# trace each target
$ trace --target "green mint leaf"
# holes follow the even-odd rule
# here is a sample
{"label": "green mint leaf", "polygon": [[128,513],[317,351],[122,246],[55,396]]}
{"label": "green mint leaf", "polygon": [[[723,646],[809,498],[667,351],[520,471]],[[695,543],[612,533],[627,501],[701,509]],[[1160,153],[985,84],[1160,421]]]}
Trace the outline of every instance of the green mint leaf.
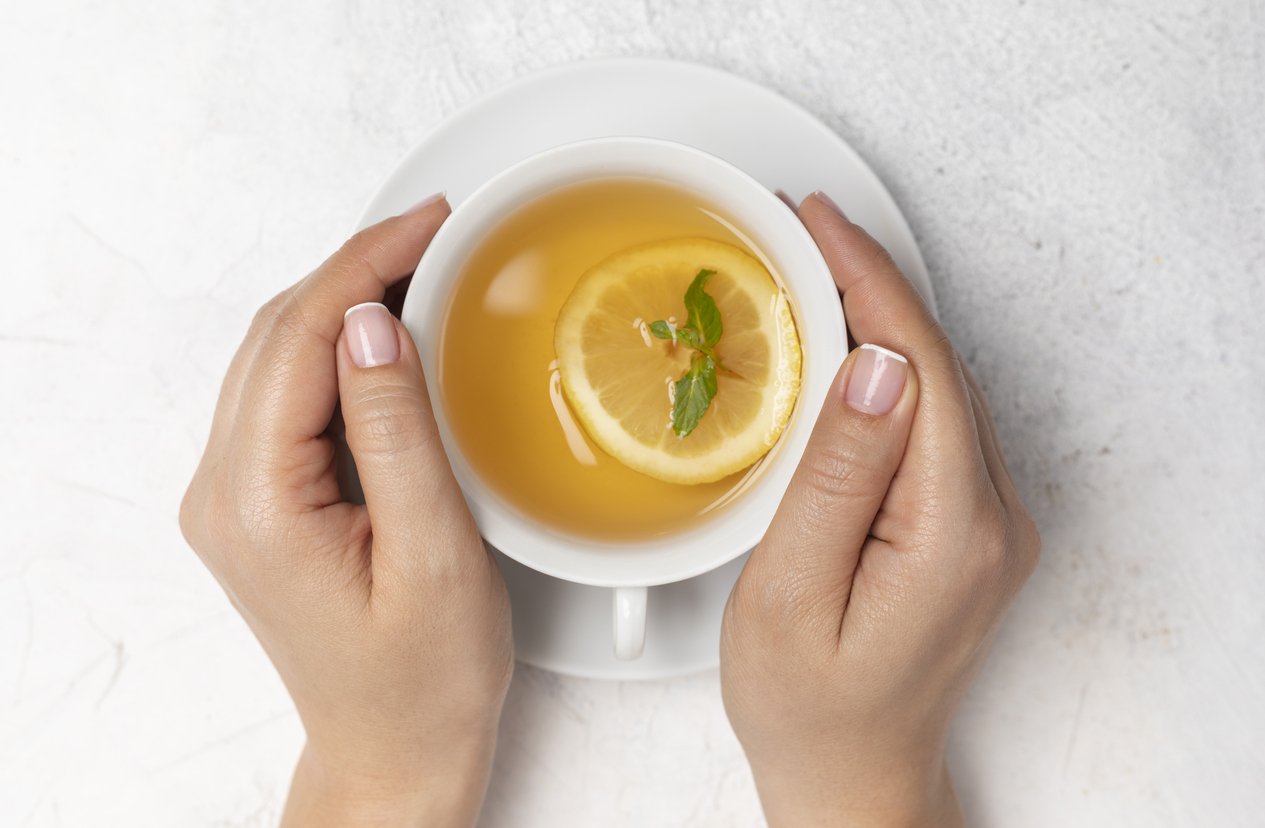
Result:
{"label": "green mint leaf", "polygon": [[692,328],[686,327],[676,331],[677,339],[695,350],[703,350],[703,345],[700,339],[700,334]]}
{"label": "green mint leaf", "polygon": [[673,329],[666,321],[658,320],[648,326],[649,331],[656,337],[661,339],[679,341],[696,350],[704,349],[699,333],[690,328]]}
{"label": "green mint leaf", "polygon": [[674,338],[672,329],[666,321],[662,320],[653,321],[649,326],[650,332],[656,337],[662,339],[672,339]]}
{"label": "green mint leaf", "polygon": [[716,271],[701,269],[687,289],[684,300],[688,315],[686,327],[698,331],[705,346],[709,348],[715,346],[722,334],[723,328],[719,311],[713,299],[704,290],[706,282]]}
{"label": "green mint leaf", "polygon": [[705,354],[695,353],[692,359],[690,368],[674,385],[674,402],[672,416],[673,429],[678,438],[684,438],[695,429],[717,392],[716,367],[712,359]]}
{"label": "green mint leaf", "polygon": [[706,282],[716,271],[701,269],[686,290],[684,301],[688,316],[685,326],[676,327],[665,320],[657,320],[647,325],[652,336],[684,345],[693,350],[690,366],[682,376],[672,384],[672,427],[678,438],[685,438],[697,427],[717,393],[717,373],[720,360],[713,350],[724,332],[718,307],[713,299],[705,290]]}

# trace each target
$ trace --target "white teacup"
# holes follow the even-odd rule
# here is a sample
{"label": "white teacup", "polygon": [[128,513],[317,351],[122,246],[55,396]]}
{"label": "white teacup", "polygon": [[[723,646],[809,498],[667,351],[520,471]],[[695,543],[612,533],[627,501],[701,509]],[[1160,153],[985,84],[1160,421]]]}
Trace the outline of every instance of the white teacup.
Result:
{"label": "white teacup", "polygon": [[[753,548],[761,540],[801,457],[819,411],[846,350],[845,328],[837,290],[813,240],[788,207],[755,179],[721,159],[685,145],[656,139],[619,137],[588,140],[556,147],[520,161],[484,184],[456,209],[433,239],[410,286],[401,317],[419,348],[443,444],[481,533],[491,546],[521,563],[553,577],[613,589],[613,636],[617,658],[639,658],[644,646],[648,587],[695,577],[724,564]],[[529,201],[561,186],[607,177],[639,177],[663,181],[694,192],[723,211],[740,236],[768,256],[787,287],[803,348],[802,387],[792,418],[761,473],[728,509],[688,530],[665,537],[632,542],[614,542],[569,535],[524,515],[489,488],[467,462],[450,428],[436,381],[443,319],[463,264],[492,228]]]}

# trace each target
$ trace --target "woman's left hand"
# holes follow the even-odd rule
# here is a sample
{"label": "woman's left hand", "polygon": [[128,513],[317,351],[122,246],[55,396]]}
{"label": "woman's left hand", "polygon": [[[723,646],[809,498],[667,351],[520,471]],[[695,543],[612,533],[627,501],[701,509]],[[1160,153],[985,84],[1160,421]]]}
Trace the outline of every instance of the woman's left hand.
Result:
{"label": "woman's left hand", "polygon": [[[184,534],[249,624],[278,670],[298,709],[309,739],[298,765],[285,817],[286,824],[471,824],[476,819],[490,770],[498,718],[513,667],[509,604],[500,572],[483,545],[439,441],[417,352],[406,330],[380,304],[387,290],[413,272],[432,236],[451,211],[439,197],[357,234],[316,271],[269,302],[259,311],[223,385],[206,451],[183,502],[180,519]],[[365,506],[346,502],[335,478],[335,445],[326,433],[339,403],[365,496]]]}

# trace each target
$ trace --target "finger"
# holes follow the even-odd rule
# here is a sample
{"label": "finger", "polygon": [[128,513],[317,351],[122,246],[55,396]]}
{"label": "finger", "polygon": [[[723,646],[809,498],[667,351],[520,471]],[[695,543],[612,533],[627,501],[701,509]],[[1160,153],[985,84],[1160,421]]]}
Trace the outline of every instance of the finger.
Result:
{"label": "finger", "polygon": [[189,507],[181,506],[181,526],[193,544],[194,539],[190,534],[199,536],[199,541],[205,534],[206,510],[193,506],[205,499],[207,490],[215,476],[223,470],[225,458],[229,455],[228,447],[233,444],[233,431],[237,427],[241,398],[246,379],[258,351],[260,338],[257,331],[269,307],[279,301],[278,296],[257,312],[246,337],[233,356],[220,387],[206,445],[197,470],[184,497]]}
{"label": "finger", "polygon": [[1017,583],[1022,583],[1032,571],[1040,545],[1039,533],[1025,506],[1007,466],[996,433],[996,427],[982,390],[968,368],[966,374],[975,415],[984,436],[981,447],[989,477],[1004,509],[1006,525],[1010,532],[1005,548],[1008,560],[1021,562]]}
{"label": "finger", "polygon": [[407,292],[412,280],[412,276],[408,276],[399,281],[386,291],[382,302],[396,318],[400,318],[402,313],[403,305],[406,298]]}
{"label": "finger", "polygon": [[405,328],[382,304],[370,303],[353,307],[346,313],[346,326],[337,351],[339,391],[348,444],[355,462],[373,530],[372,563],[375,587],[420,583],[438,568],[452,565],[451,552],[479,547],[477,530],[455,481],[438,434],[418,354]]}
{"label": "finger", "polygon": [[[230,416],[236,412],[251,366],[261,349],[265,336],[277,321],[299,284],[289,287],[272,298],[257,311],[240,346],[232,359],[221,388],[217,410],[217,418],[221,411]],[[385,290],[383,303],[399,318],[411,278],[409,274]],[[429,200],[422,202],[418,207],[423,208],[429,204]]]}
{"label": "finger", "polygon": [[260,330],[260,344],[243,391],[243,409],[252,419],[259,445],[267,445],[273,453],[285,458],[293,447],[322,434],[330,421],[338,394],[334,352],[346,309],[360,303],[381,301],[387,289],[412,273],[434,234],[451,211],[441,195],[428,200],[404,214],[386,220],[354,235],[343,247],[278,301]]}
{"label": "finger", "polygon": [[246,381],[262,340],[262,333],[270,324],[275,315],[275,309],[283,303],[292,288],[275,296],[255,313],[246,334],[231,360],[222,382],[217,399],[209,446],[226,435],[236,419]]}
{"label": "finger", "polygon": [[[946,459],[935,467],[940,480],[919,480],[920,486],[935,482],[951,492],[967,464],[977,462],[979,437],[964,376],[955,350],[912,284],[906,279],[883,248],[861,228],[850,222],[825,194],[815,193],[801,204],[799,216],[815,240],[843,296],[844,312],[850,332],[858,341],[878,344],[906,355],[920,382],[920,416],[910,441],[922,456]],[[972,495],[988,495],[975,490]]]}
{"label": "finger", "polygon": [[860,227],[850,222],[824,193],[815,193],[801,202],[799,216],[817,244],[843,297],[845,318],[856,341],[882,343],[906,355],[917,367],[924,384],[929,382],[928,371],[956,370],[956,356],[946,336],[917,291],[901,272],[884,249]]}
{"label": "finger", "polygon": [[996,424],[986,402],[986,398],[973,373],[964,362],[962,366],[970,397],[974,414],[981,436],[981,448],[987,469],[995,487],[1001,496],[1008,504],[1017,498],[1017,492],[1014,486],[1013,479],[1006,465],[997,435]]}
{"label": "finger", "polygon": [[752,579],[778,601],[798,607],[809,617],[824,619],[822,629],[837,636],[860,552],[906,449],[919,394],[918,378],[902,355],[866,344],[852,353],[842,366],[835,386],[823,406],[807,448],[767,533],[747,565]]}

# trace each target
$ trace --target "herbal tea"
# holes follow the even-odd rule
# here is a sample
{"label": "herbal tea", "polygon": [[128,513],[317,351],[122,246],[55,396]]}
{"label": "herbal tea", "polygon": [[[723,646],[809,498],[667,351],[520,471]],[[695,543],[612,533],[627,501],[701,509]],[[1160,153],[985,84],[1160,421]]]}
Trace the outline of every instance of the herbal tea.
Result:
{"label": "herbal tea", "polygon": [[679,531],[726,506],[756,474],[789,419],[799,389],[801,354],[789,303],[767,261],[715,209],[687,191],[646,179],[605,179],[558,189],[525,205],[492,230],[466,261],[449,304],[442,331],[438,382],[450,426],[472,468],[491,489],[523,514],[566,533],[600,539],[642,539]]}

